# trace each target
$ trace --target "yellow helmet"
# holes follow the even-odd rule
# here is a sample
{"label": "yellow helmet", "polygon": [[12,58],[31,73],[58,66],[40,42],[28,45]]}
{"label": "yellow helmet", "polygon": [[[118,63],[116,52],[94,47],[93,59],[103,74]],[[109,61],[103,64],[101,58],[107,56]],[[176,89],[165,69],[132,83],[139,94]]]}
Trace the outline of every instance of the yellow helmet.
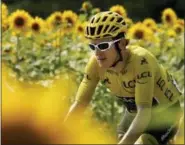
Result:
{"label": "yellow helmet", "polygon": [[91,18],[86,26],[85,33],[85,37],[89,39],[97,39],[104,38],[115,37],[121,32],[126,32],[127,28],[126,22],[125,21],[123,17],[124,16],[119,15],[118,13],[109,11],[104,11],[106,12],[101,12],[95,15]]}

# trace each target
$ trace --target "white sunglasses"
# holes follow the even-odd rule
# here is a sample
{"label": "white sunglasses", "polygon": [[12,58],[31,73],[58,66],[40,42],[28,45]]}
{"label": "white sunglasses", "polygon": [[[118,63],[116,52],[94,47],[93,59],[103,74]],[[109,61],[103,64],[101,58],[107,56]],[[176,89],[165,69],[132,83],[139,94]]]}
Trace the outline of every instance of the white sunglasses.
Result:
{"label": "white sunglasses", "polygon": [[91,44],[90,42],[89,46],[94,52],[96,48],[101,51],[105,51],[109,49],[110,49],[111,45],[121,40],[122,38],[108,42],[104,42],[94,45],[96,44]]}

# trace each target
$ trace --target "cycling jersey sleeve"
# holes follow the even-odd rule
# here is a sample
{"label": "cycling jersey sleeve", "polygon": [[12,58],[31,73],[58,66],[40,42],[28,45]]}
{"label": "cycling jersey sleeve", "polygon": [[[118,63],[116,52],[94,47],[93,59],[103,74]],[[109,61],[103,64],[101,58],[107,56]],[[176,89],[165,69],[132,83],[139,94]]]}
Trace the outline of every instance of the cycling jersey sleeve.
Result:
{"label": "cycling jersey sleeve", "polygon": [[155,63],[152,60],[152,58],[150,58],[146,55],[136,56],[135,72],[136,82],[135,93],[135,97],[136,105],[147,105],[152,106],[153,93],[154,89],[154,74],[155,76],[154,69],[152,63]]}
{"label": "cycling jersey sleeve", "polygon": [[82,82],[81,82],[77,92],[76,99],[78,101],[82,102],[88,100],[92,97],[93,94],[97,84],[99,80],[98,70],[98,66],[95,56],[92,56],[89,61],[87,65],[86,64],[85,72]]}

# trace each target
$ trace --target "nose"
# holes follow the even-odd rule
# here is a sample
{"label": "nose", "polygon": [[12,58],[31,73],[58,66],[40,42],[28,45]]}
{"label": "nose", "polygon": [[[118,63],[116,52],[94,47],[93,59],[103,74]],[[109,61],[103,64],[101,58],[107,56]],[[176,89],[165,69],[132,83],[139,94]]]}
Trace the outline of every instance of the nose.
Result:
{"label": "nose", "polygon": [[96,48],[95,50],[95,54],[98,55],[102,52],[100,50]]}

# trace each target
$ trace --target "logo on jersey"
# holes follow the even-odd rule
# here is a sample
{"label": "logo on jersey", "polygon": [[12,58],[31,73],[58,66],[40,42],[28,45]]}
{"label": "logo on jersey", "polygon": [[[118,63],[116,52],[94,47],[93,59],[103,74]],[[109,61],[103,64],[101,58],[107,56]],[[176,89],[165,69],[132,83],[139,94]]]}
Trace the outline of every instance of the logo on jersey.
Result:
{"label": "logo on jersey", "polygon": [[143,57],[141,61],[141,65],[146,64],[148,64],[147,60],[145,60],[147,59]]}
{"label": "logo on jersey", "polygon": [[135,80],[131,80],[127,82],[125,81],[122,82],[123,86],[123,89],[127,92],[133,94],[134,92],[135,91],[131,90],[135,88],[135,85],[136,81]]}
{"label": "logo on jersey", "polygon": [[112,70],[107,70],[107,72],[111,74],[118,75],[118,73]]}
{"label": "logo on jersey", "polygon": [[124,88],[135,88],[135,85],[136,81],[135,80],[131,80],[127,82],[123,81],[123,84]]}
{"label": "logo on jersey", "polygon": [[137,78],[137,83],[142,84],[148,83],[146,82],[148,81],[144,79],[147,78],[152,77],[152,73],[149,71],[147,71],[145,72],[140,73],[142,74],[138,74],[136,78]]}
{"label": "logo on jersey", "polygon": [[173,85],[177,90],[180,94],[182,94],[178,85],[176,81],[172,76],[172,75],[167,72],[169,71],[166,71],[167,79],[169,83],[170,80]]}
{"label": "logo on jersey", "polygon": [[165,87],[166,83],[164,79],[163,80],[161,76],[157,81],[156,83],[157,85],[164,94],[169,101],[173,101],[172,98],[174,94],[173,93],[170,89],[166,87],[165,89]]}
{"label": "logo on jersey", "polygon": [[125,69],[121,71],[122,76],[123,75],[127,73],[127,70]]}

